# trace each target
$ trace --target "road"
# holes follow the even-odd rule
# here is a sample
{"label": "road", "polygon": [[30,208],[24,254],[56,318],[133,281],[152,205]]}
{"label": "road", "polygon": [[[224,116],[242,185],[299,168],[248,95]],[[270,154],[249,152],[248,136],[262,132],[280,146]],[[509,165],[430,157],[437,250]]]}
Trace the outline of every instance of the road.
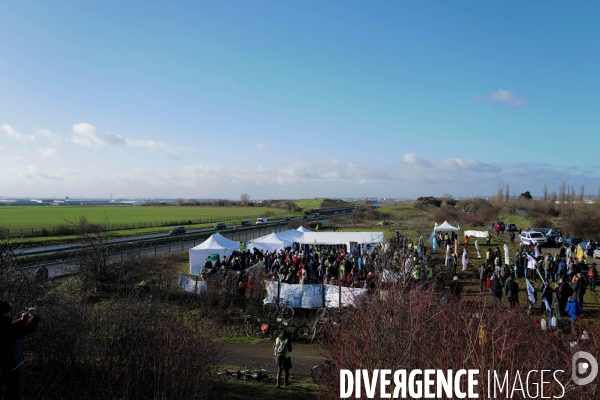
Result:
{"label": "road", "polygon": [[[69,251],[78,250],[82,247],[81,243],[69,243],[71,244],[54,245],[32,248],[14,250],[14,256],[21,257],[42,254],[46,254],[64,251]],[[108,244],[131,243],[170,238],[172,237],[168,232],[164,233],[135,236],[111,239],[104,243]],[[282,224],[286,224],[291,221],[314,221],[315,218],[304,219],[303,217],[296,217],[289,220],[282,219],[272,220],[265,224],[255,225],[254,227],[259,230],[269,227],[277,226]],[[318,219],[334,215],[350,213],[354,209],[350,208],[344,208],[342,209],[322,210]],[[218,232],[213,227],[190,230],[185,234],[189,235]],[[226,233],[234,232],[241,228],[245,230],[252,227],[237,225],[233,226],[228,226],[226,230],[221,231],[224,236],[230,236]]]}

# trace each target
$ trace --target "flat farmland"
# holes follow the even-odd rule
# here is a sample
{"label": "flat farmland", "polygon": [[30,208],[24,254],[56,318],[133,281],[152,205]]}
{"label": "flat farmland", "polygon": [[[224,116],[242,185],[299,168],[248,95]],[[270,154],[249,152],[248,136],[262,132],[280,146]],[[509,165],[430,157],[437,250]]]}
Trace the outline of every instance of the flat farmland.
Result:
{"label": "flat farmland", "polygon": [[212,222],[229,221],[239,219],[251,219],[264,215],[268,210],[276,216],[282,216],[289,215],[284,210],[264,207],[210,207],[178,206],[38,206],[0,206],[0,227],[15,230],[34,230],[51,229],[59,225],[68,225],[83,216],[91,223],[103,223],[107,220],[111,227],[122,225],[147,226],[162,226],[190,221],[195,224],[202,222]]}

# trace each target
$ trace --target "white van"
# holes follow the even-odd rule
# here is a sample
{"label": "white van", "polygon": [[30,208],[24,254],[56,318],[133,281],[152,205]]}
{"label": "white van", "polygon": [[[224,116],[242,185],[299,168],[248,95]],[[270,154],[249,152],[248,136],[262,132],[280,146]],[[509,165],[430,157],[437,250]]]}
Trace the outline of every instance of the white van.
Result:
{"label": "white van", "polygon": [[266,224],[267,222],[267,218],[257,218],[256,222],[255,224],[257,225],[262,224]]}

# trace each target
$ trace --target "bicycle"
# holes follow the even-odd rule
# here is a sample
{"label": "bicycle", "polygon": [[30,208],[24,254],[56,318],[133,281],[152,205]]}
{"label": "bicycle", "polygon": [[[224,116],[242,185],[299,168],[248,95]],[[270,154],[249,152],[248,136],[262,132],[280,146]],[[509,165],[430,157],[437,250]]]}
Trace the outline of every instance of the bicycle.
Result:
{"label": "bicycle", "polygon": [[247,337],[262,337],[266,339],[272,339],[273,337],[274,331],[268,322],[266,323],[261,319],[248,314],[242,316],[244,320],[243,321],[244,330]]}
{"label": "bicycle", "polygon": [[316,384],[321,384],[325,383],[329,380],[334,377],[334,373],[337,368],[336,364],[331,360],[325,360],[325,362],[316,365],[311,368],[311,376],[313,380]]}
{"label": "bicycle", "polygon": [[262,369],[259,364],[257,369],[249,369],[247,363],[243,369],[235,370],[236,369],[222,371],[217,373],[217,375],[234,376],[238,379],[248,380],[253,379],[251,380],[262,381],[268,379],[268,375],[265,369]]}
{"label": "bicycle", "polygon": [[[280,316],[283,320],[288,321],[292,318],[294,314],[294,310],[288,303],[285,299],[280,298],[270,302],[265,302],[263,305],[263,311],[268,315],[276,315]],[[265,299],[268,300],[269,298]]]}

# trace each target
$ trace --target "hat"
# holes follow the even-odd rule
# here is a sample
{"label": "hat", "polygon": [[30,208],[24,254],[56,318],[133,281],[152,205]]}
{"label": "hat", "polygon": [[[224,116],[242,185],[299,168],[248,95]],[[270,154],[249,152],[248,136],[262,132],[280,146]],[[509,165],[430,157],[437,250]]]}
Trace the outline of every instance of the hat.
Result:
{"label": "hat", "polygon": [[12,307],[7,302],[0,300],[0,315],[3,315],[11,311]]}
{"label": "hat", "polygon": [[453,281],[458,281],[459,279],[459,277],[458,276],[454,276],[453,279]]}

